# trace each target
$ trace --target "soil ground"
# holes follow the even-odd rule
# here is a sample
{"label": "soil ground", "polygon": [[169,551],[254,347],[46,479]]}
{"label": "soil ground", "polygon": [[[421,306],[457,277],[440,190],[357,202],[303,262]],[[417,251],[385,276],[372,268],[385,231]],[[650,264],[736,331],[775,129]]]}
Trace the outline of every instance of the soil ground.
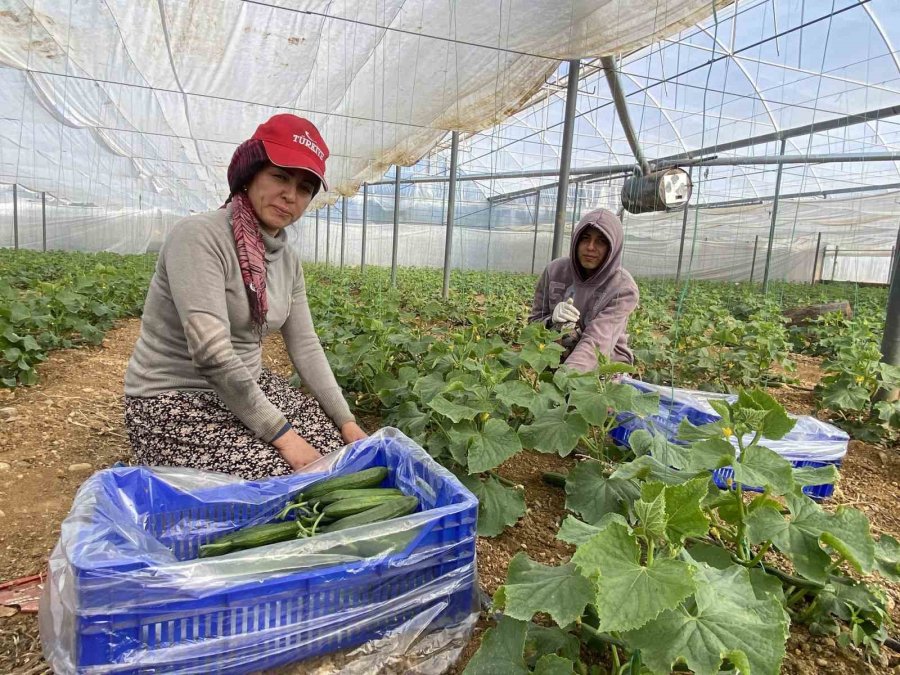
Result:
{"label": "soil ground", "polygon": [[[122,382],[127,361],[138,334],[139,319],[121,321],[97,347],[55,352],[40,369],[40,384],[30,388],[0,391],[0,582],[42,572],[79,485],[93,472],[128,458],[128,444],[122,422]],[[573,550],[554,537],[564,513],[564,493],[541,482],[543,471],[569,471],[576,460],[528,452],[518,455],[499,468],[499,474],[524,486],[529,512],[519,523],[494,539],[478,539],[478,568],[483,589],[491,595],[503,582],[509,560],[521,550],[545,565],[567,560]],[[830,504],[849,504],[867,513],[875,532],[900,537],[900,455],[897,448],[879,448],[853,440],[841,471],[840,483]],[[791,675],[877,673],[900,674],[900,655],[885,650],[880,657],[867,660],[857,651],[839,649],[831,638],[811,637],[804,628],[794,626],[782,672]],[[50,673],[40,654],[37,616],[0,609],[0,673]],[[798,355],[798,385],[770,390],[792,413],[814,414],[812,388],[821,375],[816,360]],[[263,355],[267,367],[288,375],[289,363],[278,339],[267,342]],[[453,673],[460,673],[491,622],[483,615],[473,639]],[[900,626],[900,586],[886,586],[894,622]]]}

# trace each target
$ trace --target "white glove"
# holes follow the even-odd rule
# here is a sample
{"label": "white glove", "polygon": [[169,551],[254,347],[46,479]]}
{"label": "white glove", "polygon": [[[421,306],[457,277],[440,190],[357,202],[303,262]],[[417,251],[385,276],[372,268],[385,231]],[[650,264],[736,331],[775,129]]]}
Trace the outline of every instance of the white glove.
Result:
{"label": "white glove", "polygon": [[570,297],[568,300],[558,303],[553,311],[551,319],[554,324],[576,322],[580,317],[580,311],[573,306],[573,301]]}

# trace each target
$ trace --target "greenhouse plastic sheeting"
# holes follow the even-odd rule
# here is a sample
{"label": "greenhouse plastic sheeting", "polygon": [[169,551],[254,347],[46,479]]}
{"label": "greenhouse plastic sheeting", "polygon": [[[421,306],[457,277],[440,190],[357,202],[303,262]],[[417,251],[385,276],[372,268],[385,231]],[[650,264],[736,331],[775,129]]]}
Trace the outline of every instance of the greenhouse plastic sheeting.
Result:
{"label": "greenhouse plastic sheeting", "polygon": [[[839,428],[810,416],[789,415],[796,423],[793,429],[780,440],[763,439],[763,444],[786,459],[793,461],[812,461],[834,463],[840,462],[847,453],[849,435]],[[659,393],[661,403],[661,415],[652,419],[654,427],[662,429],[669,439],[674,441],[681,420],[686,419],[697,426],[719,420],[719,415],[709,403],[709,399],[719,399],[733,402],[737,400],[737,396],[655,385],[626,377],[622,381],[643,391]],[[620,429],[638,428],[639,420],[624,423]],[[748,444],[752,441],[752,434],[748,434],[743,440]],[[729,441],[738,449],[737,438],[733,437]]]}
{"label": "greenhouse plastic sheeting", "polygon": [[390,0],[370,4],[353,0],[281,0],[246,2],[212,0],[104,1],[69,2],[5,0],[0,17],[0,105],[0,180],[71,200],[117,206],[138,193],[177,204],[182,212],[217,207],[227,194],[225,171],[234,147],[272,113],[290,111],[311,118],[320,128],[332,152],[327,174],[335,192],[352,194],[361,182],[382,176],[391,164],[414,164],[450,130],[475,131],[493,125],[524,105],[562,59],[628,52],[697,22],[731,0],[605,0],[535,0],[525,3],[425,0]]}
{"label": "greenhouse plastic sheeting", "polygon": [[[223,475],[185,469],[115,468],[95,473],[79,490],[51,558],[39,619],[45,656],[56,673],[169,672],[249,672],[306,659],[318,665],[340,663],[344,672],[376,672],[388,663],[417,663],[418,673],[443,672],[466,642],[477,616],[475,545],[477,499],[448,471],[435,463],[425,451],[397,430],[387,429],[321,459],[299,474],[258,481],[243,481]],[[419,497],[421,511],[378,524],[289,541],[212,558],[197,558],[197,546],[242,527],[265,523],[306,486],[327,476],[354,472],[375,465],[389,468],[387,483]],[[296,672],[316,672],[311,665]]]}

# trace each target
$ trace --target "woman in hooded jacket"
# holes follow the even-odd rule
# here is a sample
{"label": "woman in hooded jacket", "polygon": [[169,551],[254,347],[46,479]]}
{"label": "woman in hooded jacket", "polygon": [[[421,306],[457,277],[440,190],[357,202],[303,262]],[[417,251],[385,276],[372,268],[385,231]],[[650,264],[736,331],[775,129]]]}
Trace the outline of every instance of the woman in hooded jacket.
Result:
{"label": "woman in hooded jacket", "polygon": [[[134,458],[139,464],[186,467],[228,473],[252,480],[292,472],[342,445],[366,437],[350,411],[328,363],[312,323],[302,266],[297,252],[287,245],[285,229],[302,216],[317,191],[327,189],[324,166],[329,152],[316,127],[306,119],[280,113],[258,127],[253,136],[236,148],[227,172],[230,195],[223,208],[179,220],[163,244],[146,299],[139,336],[125,375],[125,420]],[[311,396],[291,387],[285,379],[261,367],[262,338],[274,330],[281,331],[290,358]]]}
{"label": "woman in hooded jacket", "polygon": [[633,363],[633,355],[627,344],[626,328],[629,316],[638,304],[639,292],[634,279],[621,265],[624,232],[620,221],[610,210],[598,209],[585,215],[574,229],[569,256],[558,258],[548,264],[537,283],[529,322],[539,321],[551,328],[567,333],[562,342],[567,349],[564,364],[586,373],[597,366],[599,352],[612,361]]}

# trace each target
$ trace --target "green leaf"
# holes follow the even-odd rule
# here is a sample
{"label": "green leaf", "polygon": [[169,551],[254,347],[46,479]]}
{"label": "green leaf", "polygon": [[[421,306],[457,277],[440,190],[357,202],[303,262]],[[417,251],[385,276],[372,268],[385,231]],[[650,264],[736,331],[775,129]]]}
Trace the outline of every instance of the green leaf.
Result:
{"label": "green leaf", "polygon": [[665,463],[664,459],[667,455],[669,443],[664,434],[660,433],[652,433],[645,429],[636,429],[629,435],[627,443],[637,457],[646,455],[650,455]]}
{"label": "green leaf", "polygon": [[40,345],[37,342],[34,337],[30,335],[26,335],[22,340],[21,344],[23,348],[27,351],[41,351]]}
{"label": "green leaf", "polygon": [[865,514],[856,509],[840,505],[832,516],[828,518],[825,530],[820,536],[820,540],[843,556],[857,571],[867,574],[871,572],[874,566],[875,547],[873,538],[870,533],[869,522]]}
{"label": "green leaf", "polygon": [[682,483],[691,478],[692,474],[678,471],[648,455],[642,455],[631,461],[620,465],[610,477],[624,479],[654,480],[673,485]]}
{"label": "green leaf", "polygon": [[680,485],[663,487],[662,491],[665,495],[665,533],[667,538],[671,543],[680,544],[688,537],[701,537],[706,535],[709,529],[709,522],[701,507],[701,503],[707,494],[710,477],[700,477]]}
{"label": "green leaf", "polygon": [[646,534],[658,539],[666,538],[666,505],[665,486],[661,483],[654,482],[642,485],[642,496],[634,505],[635,512],[641,523]]}
{"label": "green leaf", "polygon": [[569,396],[569,405],[573,406],[578,414],[591,425],[600,426],[604,425],[610,416],[608,412],[610,401],[608,397],[603,393],[595,391],[585,390],[575,390]]}
{"label": "green leaf", "polygon": [[561,406],[565,406],[565,397],[552,384],[544,383],[541,388],[536,397],[533,398],[529,406],[529,410],[536,416],[542,415],[546,412]]}
{"label": "green leaf", "polygon": [[468,467],[469,473],[478,473],[492,469],[500,465],[507,459],[522,451],[522,445],[516,432],[503,420],[492,418],[486,421],[482,430],[475,432],[469,445],[468,460]]}
{"label": "green leaf", "polygon": [[749,570],[750,580],[754,593],[757,600],[763,600],[770,596],[776,598],[780,604],[784,605],[784,589],[780,580],[776,576],[769,574],[759,567],[755,567]]}
{"label": "green leaf", "polygon": [[880,574],[887,579],[897,582],[900,581],[900,543],[890,535],[882,534],[875,547],[875,553],[876,567]]}
{"label": "green leaf", "polygon": [[830,563],[830,557],[819,547],[819,537],[827,526],[827,516],[820,506],[808,497],[794,493],[788,493],[785,498],[791,514],[791,518],[785,518],[776,508],[765,506],[755,510],[746,517],[747,533],[752,543],[760,543],[771,539],[775,546],[790,558],[798,574],[806,578],[823,583],[827,580],[826,570]]}
{"label": "green leaf", "polygon": [[447,385],[442,374],[436,372],[432,372],[418,379],[413,386],[413,391],[418,397],[421,403],[427,404],[435,397],[444,391]]}
{"label": "green leaf", "polygon": [[526,663],[532,665],[544,655],[555,654],[574,661],[580,657],[580,641],[576,636],[555,626],[545,627],[529,622],[525,648]]}
{"label": "green leaf", "polygon": [[876,403],[874,407],[880,420],[886,424],[893,427],[900,427],[900,399],[893,401],[880,401]]}
{"label": "green leaf", "polygon": [[638,628],[664,611],[675,607],[695,590],[693,578],[694,568],[686,562],[661,557],[646,566],[640,564],[641,549],[635,537],[621,523],[611,523],[601,532],[578,548],[572,559],[584,575],[593,579],[596,587],[595,605],[600,617],[600,630],[607,632]]}
{"label": "green leaf", "polygon": [[547,368],[555,367],[559,365],[561,356],[565,349],[554,342],[548,343],[530,343],[523,346],[520,352],[521,357],[536,373],[540,373]]}
{"label": "green leaf", "polygon": [[678,440],[689,442],[714,438],[724,438],[723,430],[724,426],[720,421],[698,426],[693,425],[687,418],[683,418],[679,424],[677,435]]}
{"label": "green leaf", "polygon": [[728,426],[732,426],[731,411],[731,407],[727,401],[720,399],[711,398],[707,400],[709,404]]}
{"label": "green leaf", "polygon": [[790,418],[782,406],[771,396],[762,390],[756,389],[749,391],[740,391],[738,399],[738,406],[750,409],[762,410],[767,412],[759,429],[753,429],[761,431],[764,437],[771,440],[777,440],[782,438],[794,428],[796,421]]}
{"label": "green leaf", "polygon": [[414,402],[408,401],[403,403],[397,408],[393,417],[395,425],[402,431],[409,436],[414,438],[424,432],[427,428],[431,420],[431,412],[421,412]]}
{"label": "green leaf", "polygon": [[523,425],[519,427],[519,433],[523,446],[547,453],[557,453],[561,456],[567,456],[575,447],[581,437],[587,433],[588,426],[585,420],[577,413],[568,413],[562,407],[537,414],[533,423],[529,425]]}
{"label": "green leaf", "polygon": [[588,524],[571,515],[567,515],[561,526],[556,538],[560,540],[577,546],[584,543],[600,532],[611,522],[618,522],[623,525],[628,526],[628,524],[624,517],[617,513],[609,513],[604,516],[595,524]]}
{"label": "green leaf", "polygon": [[693,560],[704,563],[713,568],[723,570],[735,565],[729,552],[720,546],[701,542],[689,545],[686,549]]}
{"label": "green leaf", "polygon": [[518,553],[509,563],[506,583],[501,587],[505,615],[522,620],[531,620],[535,613],[542,612],[547,613],[560,626],[565,626],[573,622],[582,615],[591,597],[593,588],[591,583],[580,574],[573,563],[557,566],[547,566],[531,560],[525,553]]}
{"label": "green leaf", "polygon": [[556,655],[545,655],[538,660],[533,671],[535,675],[571,675],[575,672],[573,661]]}
{"label": "green leaf", "polygon": [[595,461],[587,461],[578,464],[569,474],[566,483],[567,500],[566,508],[579,514],[589,523],[596,523],[607,513],[619,513],[626,516],[631,510],[633,503],[639,498],[640,490],[633,481],[604,477],[602,465]]}
{"label": "green leaf", "polygon": [[482,640],[481,646],[469,662],[464,671],[464,675],[497,675],[501,673],[513,675],[530,675],[523,656],[528,625],[525,621],[520,621],[504,616],[500,620],[496,626],[486,631]]}
{"label": "green leaf", "polygon": [[441,395],[435,397],[426,404],[438,413],[450,419],[452,422],[457,423],[464,419],[468,420],[472,419],[481,412],[479,409],[451,401]]}
{"label": "green leaf", "polygon": [[788,493],[794,488],[794,473],[791,463],[771,450],[762,446],[757,445],[749,447],[733,466],[735,481],[745,486],[754,487],[770,488],[774,494],[781,495]]}
{"label": "green leaf", "polygon": [[795,484],[803,487],[834,484],[837,480],[839,476],[837,469],[833,464],[820,467],[808,467],[794,468],[793,472]]}
{"label": "green leaf", "polygon": [[493,390],[498,399],[509,406],[515,405],[527,409],[533,402],[537,395],[534,389],[520,379],[499,383]]}
{"label": "green leaf", "polygon": [[695,441],[688,447],[670,444],[665,449],[667,459],[656,454],[656,450],[654,447],[654,457],[673,466],[692,474],[713,470],[734,464],[736,457],[735,449],[729,441],[720,434],[717,436],[703,440]]}
{"label": "green leaf", "polygon": [[869,405],[869,394],[868,390],[849,381],[850,382],[839,382],[826,386],[823,396],[823,401],[826,406],[834,410],[845,410],[858,411],[865,410]]}
{"label": "green leaf", "polygon": [[645,663],[656,673],[670,672],[678,661],[682,661],[697,675],[716,675],[724,658],[733,658],[751,666],[746,672],[756,675],[778,675],[784,655],[789,626],[781,605],[776,598],[756,599],[747,571],[738,565],[720,571],[700,563],[697,568],[697,589],[694,595],[694,603],[666,611],[643,627],[626,635],[626,640],[631,648],[640,650]]}
{"label": "green leaf", "polygon": [[497,536],[508,526],[513,524],[525,514],[525,502],[524,497],[520,491],[514,488],[508,488],[503,485],[492,476],[488,476],[484,481],[475,476],[463,476],[459,479],[479,500],[477,531],[478,536],[490,537]]}

